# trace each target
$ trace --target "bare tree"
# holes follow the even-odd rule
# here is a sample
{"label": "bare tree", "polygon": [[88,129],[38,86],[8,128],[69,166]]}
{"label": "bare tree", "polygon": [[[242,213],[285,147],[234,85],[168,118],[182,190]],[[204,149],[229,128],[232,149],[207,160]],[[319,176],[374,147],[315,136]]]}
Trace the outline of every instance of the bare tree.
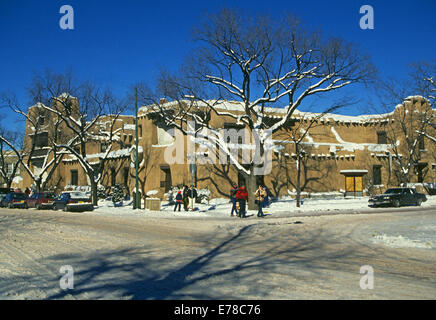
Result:
{"label": "bare tree", "polygon": [[[46,102],[41,106],[55,118],[62,122],[69,135],[69,140],[61,142],[54,143],[54,147],[68,152],[78,161],[88,178],[90,184],[93,204],[97,206],[97,186],[102,176],[106,161],[118,156],[112,152],[114,145],[119,142],[119,133],[122,129],[115,126],[116,121],[127,106],[125,102],[116,100],[109,89],[104,90],[89,82],[78,82],[73,79],[70,73],[57,74],[47,71],[42,75],[37,75],[31,90],[37,99]],[[106,146],[106,150],[97,156],[97,161],[92,161],[88,150],[92,144],[96,145],[103,142]]]}
{"label": "bare tree", "polygon": [[284,126],[283,131],[279,136],[283,136],[287,142],[291,142],[293,144],[294,148],[292,156],[295,160],[296,170],[296,175],[293,179],[289,174],[289,170],[285,168],[286,176],[286,182],[291,184],[296,191],[296,206],[300,207],[301,192],[305,190],[308,185],[312,182],[319,181],[320,177],[313,173],[317,172],[318,173],[322,171],[319,161],[312,161],[316,164],[311,163],[310,156],[313,146],[311,142],[305,141],[312,129],[320,125],[320,119],[327,115],[327,114],[338,110],[342,106],[338,105],[328,109],[322,113],[311,113],[309,117],[307,113],[302,113],[300,117],[288,120],[291,122],[286,126]]}
{"label": "bare tree", "polygon": [[8,95],[2,95],[2,99],[7,105],[11,111],[19,115],[26,123],[26,137],[23,141],[21,163],[25,171],[34,183],[37,192],[45,189],[62,158],[65,153],[58,150],[56,144],[62,139],[63,135],[61,128],[62,119],[51,119],[44,109],[43,105],[39,102],[27,110],[27,108],[23,108],[17,101],[15,95],[10,94]]}
{"label": "bare tree", "polygon": [[7,129],[3,127],[0,130],[0,176],[6,185],[7,188],[10,188],[13,182],[19,171],[23,157],[23,145],[22,136],[16,132]]}
{"label": "bare tree", "polygon": [[[419,172],[422,169],[419,168],[420,162],[426,153],[425,143],[425,138],[435,142],[436,131],[435,120],[436,115],[432,107],[434,100],[434,86],[433,77],[435,71],[435,67],[422,62],[422,64],[412,64],[411,73],[402,79],[379,79],[377,85],[377,93],[380,99],[380,103],[376,110],[392,114],[394,121],[388,122],[386,128],[386,143],[390,146],[389,151],[392,162],[392,171],[397,183],[409,183],[414,170]],[[396,106],[394,111],[391,111],[392,106]]]}
{"label": "bare tree", "polygon": [[[436,101],[436,62],[431,63],[424,62],[412,64],[412,71],[410,75],[414,82],[416,87],[416,91],[421,95],[427,99],[432,107],[433,107]],[[423,133],[425,137],[429,139],[431,142],[436,143],[436,121],[434,117],[430,122],[430,127],[428,131]]]}
{"label": "bare tree", "polygon": [[[155,109],[165,121],[185,133],[200,132],[202,127],[208,129],[207,140],[215,144],[219,150],[229,156],[231,163],[246,177],[248,193],[254,194],[256,187],[256,176],[265,174],[264,168],[271,160],[268,156],[274,146],[270,141],[271,135],[283,129],[296,109],[306,100],[369,79],[375,71],[368,57],[364,55],[352,44],[340,39],[325,39],[318,33],[305,30],[299,21],[293,17],[287,17],[281,21],[274,20],[265,15],[250,17],[240,12],[225,9],[217,14],[208,16],[206,21],[195,30],[195,38],[199,45],[183,68],[180,76],[174,76],[164,73],[158,81],[158,92],[173,102],[170,106],[154,99],[153,104]],[[251,140],[242,143],[256,145],[252,159],[243,165],[234,155],[229,145],[220,132],[210,124],[211,115],[233,120],[253,135]],[[278,105],[285,106],[281,118],[276,121],[266,121],[268,114],[272,112],[268,107],[273,107]],[[239,106],[236,110],[229,110],[222,107],[225,100],[236,101]],[[188,127],[188,120],[196,123],[197,130]],[[249,208],[254,208],[254,199],[250,197]]]}

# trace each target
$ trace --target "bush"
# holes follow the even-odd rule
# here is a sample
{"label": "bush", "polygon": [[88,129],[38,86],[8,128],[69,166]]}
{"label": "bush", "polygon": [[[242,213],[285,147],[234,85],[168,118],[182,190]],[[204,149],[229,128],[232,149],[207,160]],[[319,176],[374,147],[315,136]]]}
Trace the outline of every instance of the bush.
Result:
{"label": "bush", "polygon": [[123,200],[124,199],[124,195],[123,188],[121,185],[117,184],[111,188],[111,192],[112,202],[117,203]]}

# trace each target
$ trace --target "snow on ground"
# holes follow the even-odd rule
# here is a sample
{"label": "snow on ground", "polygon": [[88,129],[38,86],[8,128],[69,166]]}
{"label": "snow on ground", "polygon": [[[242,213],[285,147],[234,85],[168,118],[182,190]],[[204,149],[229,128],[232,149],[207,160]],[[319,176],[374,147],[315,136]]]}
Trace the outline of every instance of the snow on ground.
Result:
{"label": "snow on ground", "polygon": [[[209,204],[196,204],[195,211],[183,211],[183,205],[181,211],[174,212],[174,206],[165,201],[161,202],[161,211],[151,211],[142,209],[138,210],[132,210],[132,200],[122,202],[122,206],[115,206],[111,201],[99,201],[99,206],[93,212],[93,214],[127,216],[127,215],[136,216],[159,217],[169,218],[174,217],[186,217],[219,218],[229,217],[232,206],[228,199],[217,198],[209,201]],[[271,215],[279,217],[298,215],[299,213],[327,211],[358,210],[366,210],[370,211],[373,209],[368,207],[368,197],[348,198],[320,199],[303,199],[301,207],[297,209],[295,200],[290,197],[285,197],[281,199],[273,202],[263,210],[266,215]],[[436,196],[427,196],[427,201],[422,204],[423,207],[436,206]],[[247,216],[257,215],[257,210],[248,210]],[[145,206],[142,201],[142,208]]]}
{"label": "snow on ground", "polygon": [[382,244],[386,245],[390,247],[399,248],[418,248],[431,249],[433,244],[431,242],[427,241],[428,242],[423,242],[419,240],[413,240],[408,238],[401,235],[397,236],[389,236],[385,234],[380,234],[382,235],[374,235],[372,241],[377,244]]}

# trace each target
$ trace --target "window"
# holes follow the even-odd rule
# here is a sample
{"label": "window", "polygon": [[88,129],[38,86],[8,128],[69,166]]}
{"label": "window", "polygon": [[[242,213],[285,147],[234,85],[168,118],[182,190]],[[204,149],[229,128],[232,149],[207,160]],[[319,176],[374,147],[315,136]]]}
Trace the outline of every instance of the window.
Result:
{"label": "window", "polygon": [[142,137],[142,125],[138,125],[138,137]]}
{"label": "window", "polygon": [[8,175],[12,174],[13,169],[14,165],[12,163],[8,163],[10,164],[7,164],[7,169],[6,171]]}
{"label": "window", "polygon": [[124,184],[127,188],[128,183],[129,173],[129,169],[130,168],[126,167],[124,169],[123,176]]}
{"label": "window", "polygon": [[379,131],[381,132],[377,132],[377,143],[380,144],[387,144],[387,136],[385,131]]}
{"label": "window", "polygon": [[112,168],[110,169],[111,175],[111,184],[113,187],[116,183],[116,172],[114,168]]}
{"label": "window", "polygon": [[427,167],[427,163],[420,163],[416,166],[415,167],[416,173],[418,177],[418,183],[423,183],[424,181],[424,179],[428,170],[426,167]]}
{"label": "window", "polygon": [[161,169],[163,173],[163,180],[161,180],[160,185],[161,188],[164,188],[164,191],[165,193],[169,191],[171,187],[172,183],[171,175],[171,171],[170,168],[165,166],[166,167],[161,167]]}
{"label": "window", "polygon": [[239,171],[238,172],[238,186],[245,186],[246,184],[244,175]]}
{"label": "window", "polygon": [[425,146],[424,137],[422,134],[421,136],[419,136],[418,140],[418,144],[419,150],[425,150]]}
{"label": "window", "polygon": [[257,175],[256,178],[256,187],[258,187],[260,185],[265,186],[264,180],[264,176],[262,175]]}
{"label": "window", "polygon": [[69,171],[71,172],[71,185],[77,186],[78,184],[78,170],[73,170]]}
{"label": "window", "polygon": [[41,133],[37,134],[34,138],[35,147],[43,147],[48,146],[48,133],[46,132]]}
{"label": "window", "polygon": [[43,126],[45,122],[45,111],[41,110],[39,114],[38,115],[38,124],[41,126]]}
{"label": "window", "polygon": [[381,166],[379,165],[374,165],[373,168],[373,185],[381,185],[382,183],[381,170]]}
{"label": "window", "polygon": [[103,143],[100,145],[100,152],[106,152],[107,148],[107,144]]}

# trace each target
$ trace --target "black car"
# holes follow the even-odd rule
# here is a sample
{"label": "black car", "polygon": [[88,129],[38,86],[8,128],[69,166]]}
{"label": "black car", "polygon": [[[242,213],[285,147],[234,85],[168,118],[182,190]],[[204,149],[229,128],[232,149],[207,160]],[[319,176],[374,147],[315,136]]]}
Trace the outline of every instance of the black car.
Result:
{"label": "black car", "polygon": [[419,206],[428,199],[425,195],[417,192],[414,188],[390,188],[383,194],[371,197],[369,200],[369,205],[374,207],[379,206],[390,206],[399,207],[405,205],[414,205]]}
{"label": "black car", "polygon": [[26,201],[28,197],[25,193],[14,192],[10,192],[2,199],[0,205],[1,207],[16,208],[26,208],[27,210],[27,205]]}
{"label": "black car", "polygon": [[0,188],[0,205],[1,207],[1,202],[3,199],[4,198],[5,198],[7,194],[11,192],[10,188]]}
{"label": "black car", "polygon": [[69,192],[64,192],[58,197],[53,201],[53,209],[56,210],[62,209],[65,211],[90,211],[94,210],[94,206],[92,205],[90,197],[86,193],[82,192],[74,191]]}

